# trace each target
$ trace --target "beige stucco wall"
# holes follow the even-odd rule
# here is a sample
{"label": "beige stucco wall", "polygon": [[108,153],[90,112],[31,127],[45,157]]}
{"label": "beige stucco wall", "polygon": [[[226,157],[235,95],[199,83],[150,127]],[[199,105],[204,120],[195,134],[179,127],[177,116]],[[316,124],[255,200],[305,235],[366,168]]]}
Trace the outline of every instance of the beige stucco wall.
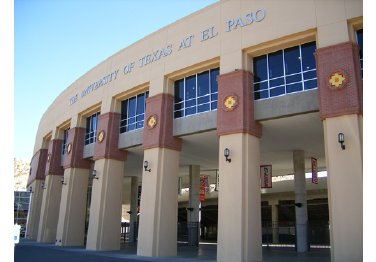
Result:
{"label": "beige stucco wall", "polygon": [[[326,160],[328,172],[328,186],[329,216],[331,229],[330,236],[332,248],[331,254],[333,261],[362,261],[363,239],[363,183],[363,168],[361,132],[363,132],[361,122],[361,117],[354,115],[347,115],[339,117],[329,118],[324,121]],[[342,150],[338,140],[338,133],[343,132],[345,136],[345,150]]]}
{"label": "beige stucco wall", "polygon": [[[294,0],[276,1],[237,1],[230,1],[221,1],[177,21],[140,40],[110,57],[85,74],[60,94],[51,105],[41,119],[36,138],[34,153],[42,147],[43,137],[60,125],[71,119],[71,127],[85,124],[77,115],[94,106],[100,107],[102,113],[107,112],[117,107],[112,98],[120,94],[132,93],[133,89],[141,86],[146,87],[150,85],[150,96],[164,92],[172,92],[172,82],[165,79],[173,80],[188,73],[197,71],[220,63],[221,73],[230,72],[237,68],[246,68],[250,67],[245,55],[264,48],[263,43],[268,42],[271,48],[281,48],[281,43],[290,44],[285,38],[294,34],[311,30],[310,34],[317,38],[320,47],[350,40],[347,20],[362,16],[362,0],[335,0],[331,1],[315,0],[298,1]],[[251,12],[255,12],[260,9],[266,9],[266,17],[261,21],[226,32],[226,21],[240,18],[245,23],[245,15]],[[170,54],[142,67],[139,66],[139,58],[171,45]],[[113,72],[113,80],[81,98],[80,93],[88,86]],[[190,47],[183,48],[178,51],[182,39],[188,39],[192,34]],[[124,67],[134,61],[134,67],[130,73],[124,74]],[[214,36],[205,41],[201,41],[201,32],[208,29],[207,36]],[[79,100],[70,106],[70,98],[78,94]],[[115,79],[115,72],[118,72]]]}

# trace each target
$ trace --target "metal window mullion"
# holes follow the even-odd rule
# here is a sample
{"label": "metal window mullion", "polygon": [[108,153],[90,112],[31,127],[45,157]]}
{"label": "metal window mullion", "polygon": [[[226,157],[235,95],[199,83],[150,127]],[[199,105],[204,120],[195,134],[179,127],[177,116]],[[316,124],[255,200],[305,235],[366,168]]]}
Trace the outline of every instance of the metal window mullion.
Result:
{"label": "metal window mullion", "polygon": [[302,81],[301,79],[302,85],[302,89],[305,90],[304,74],[303,71],[304,71],[303,64],[303,59],[301,47],[303,46],[299,45],[300,59],[301,77]]}
{"label": "metal window mullion", "polygon": [[144,109],[143,111],[144,117],[142,121],[144,126],[145,118],[146,106],[147,92],[148,91],[145,91],[144,96]]}
{"label": "metal window mullion", "polygon": [[195,88],[195,92],[196,108],[196,115],[198,112],[198,74],[196,74],[195,77],[195,81],[196,85]]}
{"label": "metal window mullion", "polygon": [[126,131],[130,131],[128,130],[129,126],[129,111],[130,103],[130,99],[127,99],[127,104],[126,119],[126,123],[125,128],[126,126]]}
{"label": "metal window mullion", "polygon": [[186,96],[186,77],[184,77],[183,80],[183,109],[182,107],[183,116],[181,117],[185,117],[185,112]]}
{"label": "metal window mullion", "polygon": [[211,82],[211,69],[209,69],[209,79],[208,83],[209,87],[208,85],[209,89],[209,107],[211,111],[212,109],[212,105],[211,107],[212,100],[211,95],[212,97]]}
{"label": "metal window mullion", "polygon": [[137,126],[137,113],[138,101],[138,97],[136,94],[135,98],[136,96],[136,107],[134,111],[134,122],[136,128]]}
{"label": "metal window mullion", "polygon": [[284,94],[287,94],[286,79],[286,70],[285,65],[286,67],[285,60],[285,56],[284,58],[285,52],[285,51],[283,48],[282,50],[283,66],[283,78],[285,83],[284,84],[285,90]]}
{"label": "metal window mullion", "polygon": [[268,86],[267,88],[268,94],[268,98],[270,98],[270,87],[269,72],[269,64],[268,60],[269,54],[266,54],[267,70],[267,82]]}

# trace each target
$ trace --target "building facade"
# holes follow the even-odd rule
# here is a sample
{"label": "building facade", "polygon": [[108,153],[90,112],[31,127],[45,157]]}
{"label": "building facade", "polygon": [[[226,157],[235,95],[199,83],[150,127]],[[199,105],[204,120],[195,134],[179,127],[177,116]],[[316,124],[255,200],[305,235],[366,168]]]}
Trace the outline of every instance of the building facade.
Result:
{"label": "building facade", "polygon": [[[115,250],[120,248],[120,223],[123,216],[129,221],[131,239],[135,239],[138,223],[137,254],[144,256],[176,256],[177,244],[179,207],[185,207],[191,243],[197,243],[200,214],[205,205],[205,189],[217,208],[217,261],[262,261],[262,203],[268,201],[273,222],[278,222],[278,207],[283,199],[292,201],[295,220],[296,250],[305,253],[308,249],[308,201],[327,198],[332,261],[361,261],[363,248],[362,151],[362,104],[363,24],[362,1],[355,0],[317,1],[242,1],[222,0],[161,29],[113,55],[82,76],[58,96],[42,117],[37,133],[28,184],[33,189],[26,236],[39,241],[64,246],[84,246],[89,250]],[[271,179],[291,174],[295,179],[284,190],[275,183],[270,189]],[[307,181],[305,174],[313,167],[317,171],[327,171],[327,177]],[[216,185],[212,194],[208,188],[211,183]],[[190,193],[182,194],[182,188],[188,188]]]}

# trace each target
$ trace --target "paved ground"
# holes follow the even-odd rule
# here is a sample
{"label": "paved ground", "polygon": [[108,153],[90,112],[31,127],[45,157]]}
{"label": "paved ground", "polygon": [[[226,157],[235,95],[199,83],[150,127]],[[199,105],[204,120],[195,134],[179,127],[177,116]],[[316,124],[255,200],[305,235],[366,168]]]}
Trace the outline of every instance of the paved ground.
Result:
{"label": "paved ground", "polygon": [[[123,245],[121,251],[110,251],[106,252],[92,251],[88,251],[81,247],[60,247],[50,244],[44,244],[29,240],[21,239],[21,241],[15,248],[14,262],[19,262],[70,262],[121,262],[119,261],[140,262],[164,261],[169,262],[208,261],[216,261],[216,250],[217,246],[213,244],[200,244],[199,248],[180,245],[178,247],[178,257],[162,257],[154,258],[136,256],[136,245]],[[269,248],[263,247],[263,261],[268,262],[326,262],[330,262],[330,249],[313,249],[309,252],[304,254],[298,254],[291,248]]]}

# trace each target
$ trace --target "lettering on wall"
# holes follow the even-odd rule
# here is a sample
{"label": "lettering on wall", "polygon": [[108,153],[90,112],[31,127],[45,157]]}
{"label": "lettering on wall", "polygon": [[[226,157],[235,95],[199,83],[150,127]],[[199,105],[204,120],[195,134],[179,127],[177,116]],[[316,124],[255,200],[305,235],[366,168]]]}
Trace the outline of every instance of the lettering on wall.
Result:
{"label": "lettering on wall", "polygon": [[238,26],[242,27],[250,25],[254,22],[259,22],[263,20],[265,18],[266,14],[266,10],[265,9],[261,9],[254,12],[252,12],[247,14],[242,17],[239,17],[235,19],[230,19],[226,21],[226,32],[230,32],[231,30],[235,30],[239,27]]}
{"label": "lettering on wall", "polygon": [[[127,62],[123,67],[123,76],[130,74],[136,69],[136,64],[140,68],[146,67],[148,65],[165,57],[170,56],[173,52],[173,44],[167,44],[167,45],[156,50],[153,50],[141,57],[136,61]],[[243,27],[248,26],[256,22],[261,22],[266,16],[266,9],[260,9],[254,12],[251,12],[239,17],[227,19],[224,24],[226,33],[229,33]],[[77,93],[69,98],[69,105],[75,104],[78,100],[83,98],[87,95],[101,87],[117,79],[120,68],[113,71],[91,83],[79,93]],[[219,35],[219,31],[213,26],[211,27],[207,27],[199,31],[199,35],[198,38],[201,43],[211,40]],[[181,37],[181,41],[177,43],[177,51],[182,51],[192,46],[195,38],[195,34],[188,34]]]}

